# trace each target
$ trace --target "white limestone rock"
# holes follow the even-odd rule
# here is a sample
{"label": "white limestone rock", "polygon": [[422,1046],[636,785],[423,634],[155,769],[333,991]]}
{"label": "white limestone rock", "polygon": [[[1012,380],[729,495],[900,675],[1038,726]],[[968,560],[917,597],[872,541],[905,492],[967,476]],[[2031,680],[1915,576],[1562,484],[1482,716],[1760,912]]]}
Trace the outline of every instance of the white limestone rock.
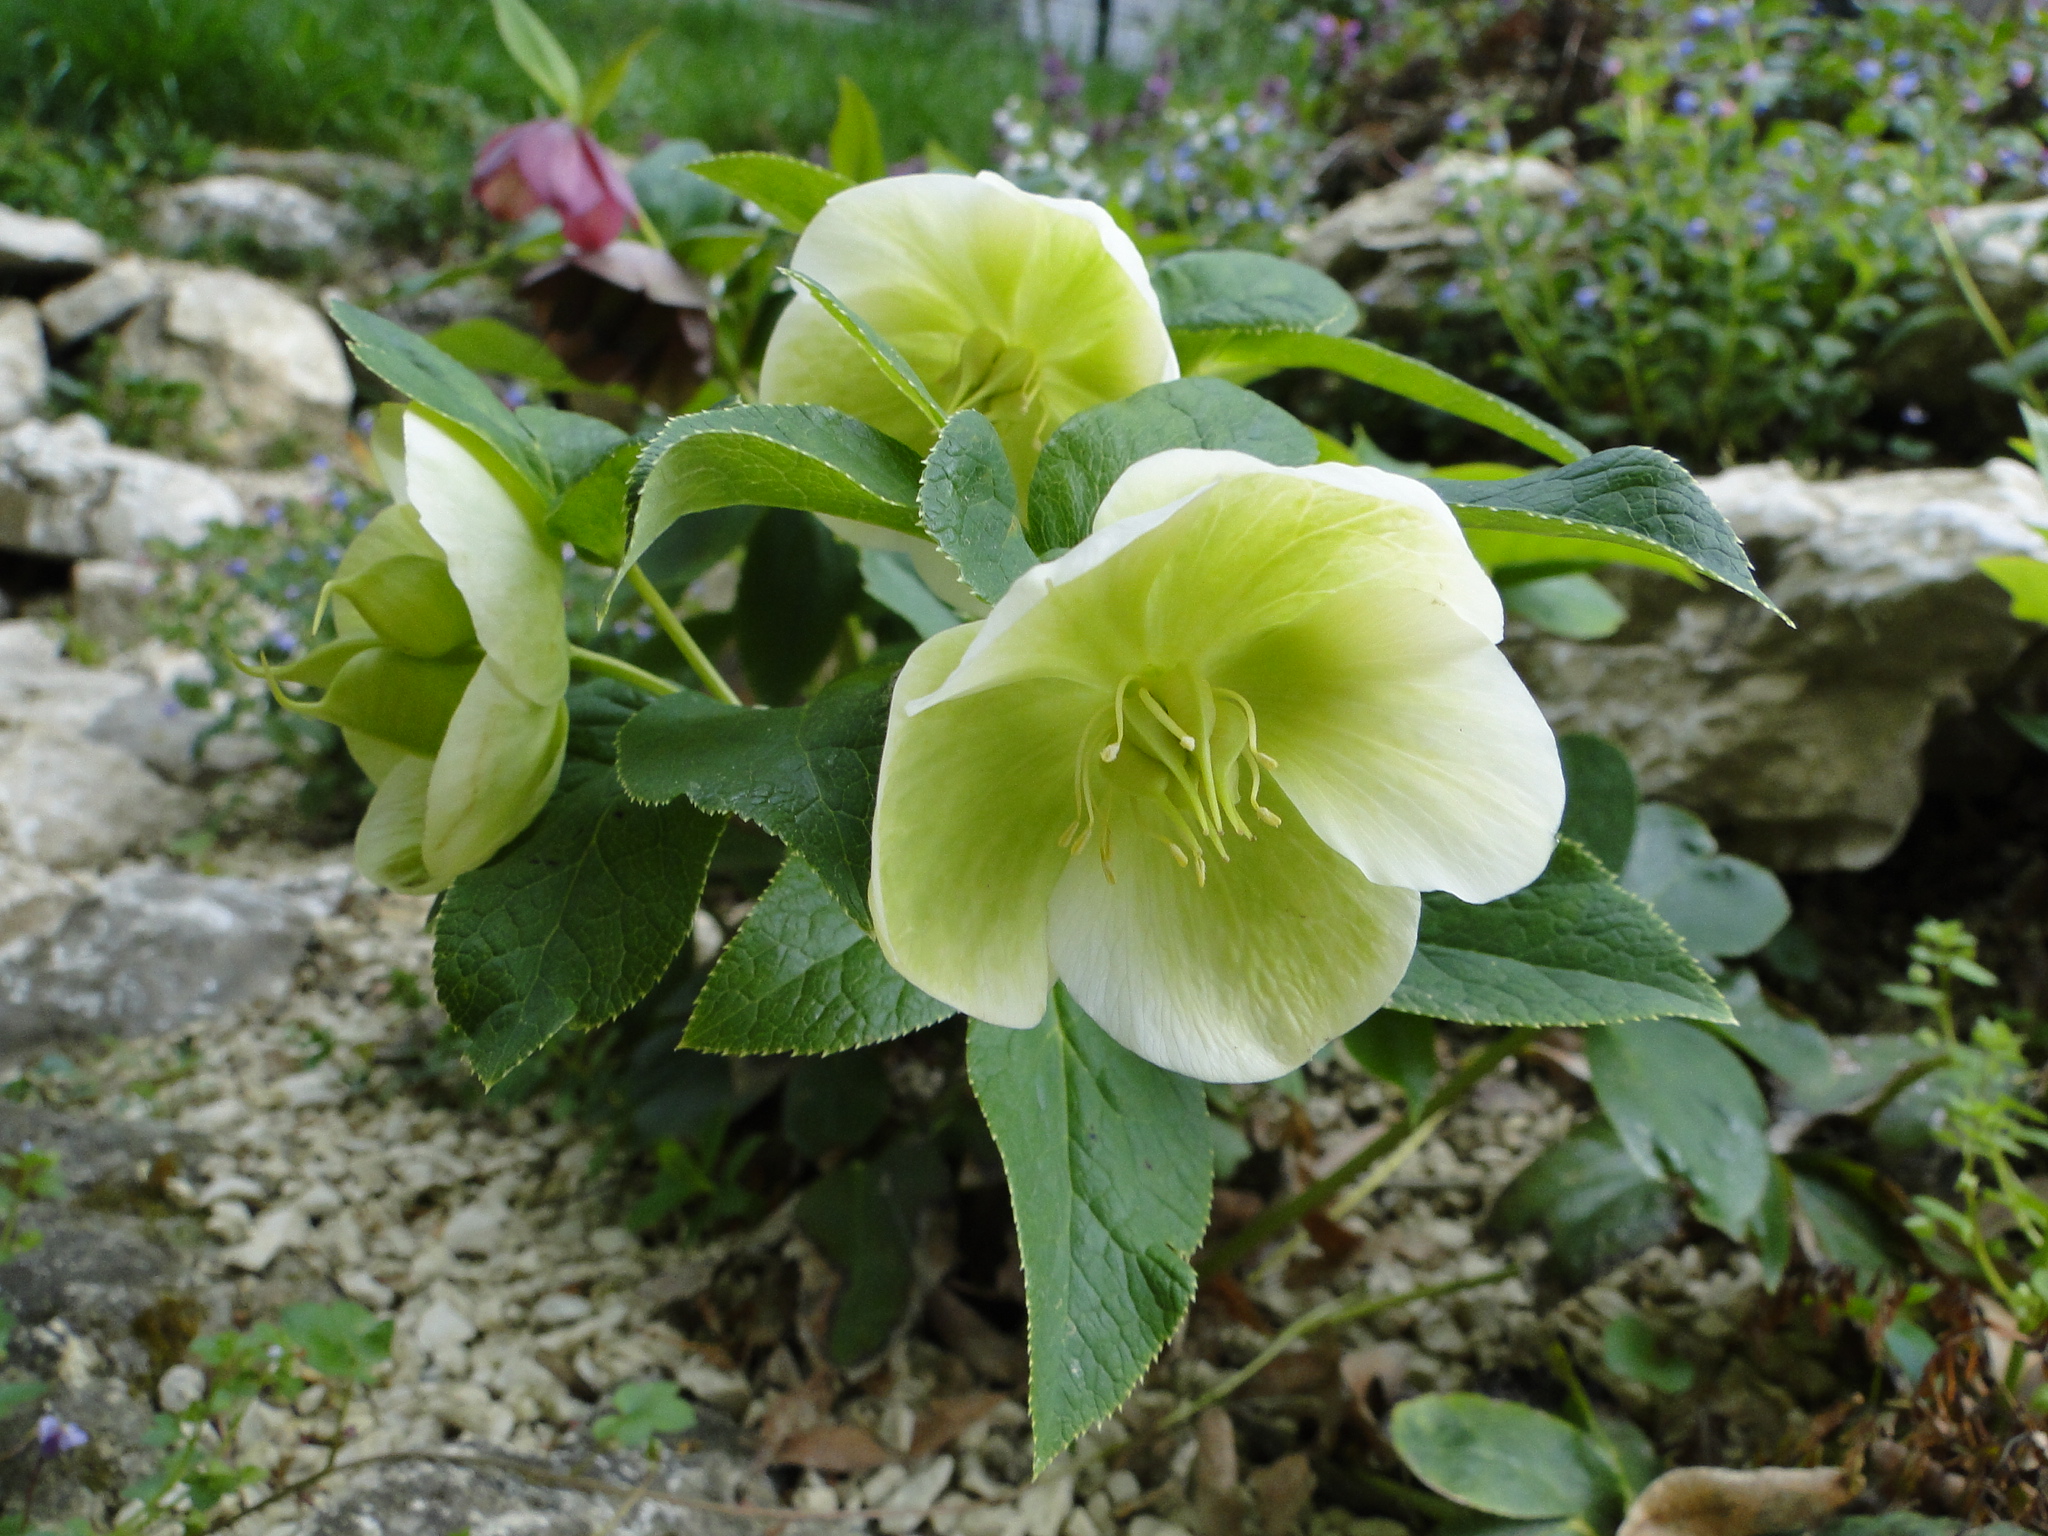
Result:
{"label": "white limestone rock", "polygon": [[150,540],[161,538],[183,547],[197,542],[214,523],[238,524],[245,518],[242,502],[224,480],[206,470],[156,454],[111,444],[102,422],[79,413],[56,422],[30,420],[0,434],[0,547],[67,559],[112,558],[132,561],[145,555]]}
{"label": "white limestone rock", "polygon": [[75,276],[104,264],[109,254],[102,236],[73,219],[33,215],[0,205],[0,272],[21,280],[60,280]]}
{"label": "white limestone rock", "polygon": [[55,869],[104,868],[126,855],[151,852],[204,818],[204,803],[188,791],[167,784],[123,751],[65,733],[33,728],[0,743],[0,849]]}
{"label": "white limestone rock", "polygon": [[34,415],[47,396],[49,372],[42,327],[35,305],[19,299],[0,299],[0,428],[11,426]]}
{"label": "white limestone rock", "polygon": [[246,242],[267,253],[293,255],[335,251],[358,238],[361,225],[353,211],[290,182],[252,174],[213,175],[162,190],[153,197],[148,226],[152,238],[167,251],[184,252],[210,243]]}
{"label": "white limestone rock", "polygon": [[159,281],[155,263],[127,254],[112,261],[83,280],[45,295],[38,306],[43,325],[53,347],[66,348],[120,321],[158,293]]}

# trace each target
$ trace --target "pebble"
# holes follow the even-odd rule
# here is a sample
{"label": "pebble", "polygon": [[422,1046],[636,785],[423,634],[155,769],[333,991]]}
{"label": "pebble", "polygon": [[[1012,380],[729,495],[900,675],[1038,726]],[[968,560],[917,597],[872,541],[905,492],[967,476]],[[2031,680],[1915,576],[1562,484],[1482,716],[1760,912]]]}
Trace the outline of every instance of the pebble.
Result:
{"label": "pebble", "polygon": [[181,1364],[167,1369],[158,1381],[156,1392],[158,1405],[165,1413],[180,1414],[206,1396],[207,1382],[204,1371],[195,1365]]}

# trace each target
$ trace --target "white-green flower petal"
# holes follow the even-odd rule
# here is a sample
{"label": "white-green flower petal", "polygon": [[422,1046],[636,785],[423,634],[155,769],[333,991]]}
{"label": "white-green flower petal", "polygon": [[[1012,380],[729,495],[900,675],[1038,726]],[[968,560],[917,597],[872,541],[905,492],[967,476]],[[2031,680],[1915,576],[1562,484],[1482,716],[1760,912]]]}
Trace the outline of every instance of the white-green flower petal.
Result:
{"label": "white-green flower petal", "polygon": [[391,402],[378,407],[369,441],[372,457],[385,491],[392,501],[402,503],[408,501],[405,466],[404,422],[407,412],[403,404]]}
{"label": "white-green flower petal", "polygon": [[[1479,644],[1498,639],[1501,611],[1497,592],[1466,546],[1453,517],[1425,488],[1395,476],[1341,483],[1313,471],[1275,468],[1239,454],[1177,449],[1126,472],[1169,500],[1148,513],[1134,510],[1135,496],[1122,499],[1116,517],[1066,554],[1021,576],[997,604],[955,673],[917,708],[1026,675],[1053,675],[1113,688],[1119,676],[1183,664],[1202,671],[1215,666],[1253,636],[1291,622],[1338,593],[1368,588],[1422,591],[1462,618]],[[1217,477],[1189,495],[1186,486],[1212,467]]]}
{"label": "white-green flower petal", "polygon": [[420,851],[432,760],[399,752],[386,760],[378,790],[357,829],[354,852],[357,869],[372,883],[406,894],[427,894],[441,887],[428,872]]}
{"label": "white-green flower petal", "polygon": [[969,698],[910,719],[904,712],[905,697],[930,688],[954,665],[976,628],[971,623],[946,630],[918,647],[899,678],[883,757],[874,829],[870,902],[877,942],[898,971],[926,992],[975,1017],[1010,1027],[1032,1027],[1042,1018],[1052,979],[1046,936],[1047,902],[1069,859],[1058,838],[1072,814],[1075,748],[1099,701],[1062,681],[1036,682]]}
{"label": "white-green flower petal", "polygon": [[553,791],[564,758],[568,721],[566,705],[558,698],[544,704],[532,703],[502,676],[494,659],[486,659],[458,705],[434,762],[426,801],[421,843],[423,864],[437,889],[481,864],[532,822]]}
{"label": "white-green flower petal", "polygon": [[[346,582],[385,560],[406,556],[418,556],[446,562],[444,553],[423,528],[413,507],[398,503],[383,510],[352,540],[335,570],[333,583]],[[372,633],[371,627],[345,598],[330,595],[329,604],[338,637],[349,638]]]}
{"label": "white-green flower petal", "polygon": [[401,761],[411,756],[401,748],[377,736],[344,728],[341,733],[346,748],[358,766],[374,785],[380,786]]}
{"label": "white-green flower petal", "polygon": [[1412,956],[1420,907],[1416,891],[1374,884],[1299,824],[1283,799],[1275,805],[1285,824],[1250,841],[1233,841],[1227,865],[1209,854],[1206,883],[1198,885],[1155,837],[1125,819],[1113,823],[1113,884],[1091,849],[1072,859],[1052,899],[1050,934],[1054,969],[1077,1001],[1106,1031],[1135,1053],[1173,1071],[1216,1083],[1264,1081],[1285,1074],[1382,1005],[1399,982]]}
{"label": "white-green flower petal", "polygon": [[404,425],[407,487],[422,527],[445,554],[452,579],[468,604],[479,641],[499,669],[503,681],[535,706],[550,706],[560,699],[568,684],[568,645],[562,617],[563,566],[559,546],[532,522],[493,472],[451,435],[417,412],[408,412]]}
{"label": "white-green flower petal", "polygon": [[1337,595],[1300,619],[1258,637],[1216,674],[1216,681],[1256,700],[1260,745],[1278,764],[1270,770],[1316,833],[1376,883],[1446,891],[1473,903],[1490,901],[1520,888],[1539,875],[1550,857],[1563,808],[1564,784],[1551,728],[1506,659],[1439,601],[1415,590],[1376,586]]}
{"label": "white-green flower petal", "polygon": [[[940,174],[893,177],[836,194],[806,228],[791,259],[791,266],[823,285],[893,345],[948,411],[973,405],[993,421],[1023,485],[1049,432],[1077,412],[1179,375],[1175,355],[1137,249],[1099,207],[1024,193],[990,172],[974,178]],[[762,364],[763,400],[823,404],[846,411],[923,452],[935,441],[935,431],[809,294],[798,294],[779,319]]]}

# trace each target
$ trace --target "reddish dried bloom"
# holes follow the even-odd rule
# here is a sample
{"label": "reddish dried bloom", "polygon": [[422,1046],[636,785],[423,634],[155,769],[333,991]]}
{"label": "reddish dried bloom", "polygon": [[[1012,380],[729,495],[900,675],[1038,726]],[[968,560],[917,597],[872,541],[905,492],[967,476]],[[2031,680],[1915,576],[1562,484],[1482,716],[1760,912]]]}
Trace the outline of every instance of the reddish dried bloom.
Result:
{"label": "reddish dried bloom", "polygon": [[604,148],[587,130],[560,119],[537,119],[504,130],[486,142],[475,163],[470,191],[488,212],[503,221],[518,221],[544,205],[560,215],[566,239],[586,252],[607,246],[639,212],[631,188]]}

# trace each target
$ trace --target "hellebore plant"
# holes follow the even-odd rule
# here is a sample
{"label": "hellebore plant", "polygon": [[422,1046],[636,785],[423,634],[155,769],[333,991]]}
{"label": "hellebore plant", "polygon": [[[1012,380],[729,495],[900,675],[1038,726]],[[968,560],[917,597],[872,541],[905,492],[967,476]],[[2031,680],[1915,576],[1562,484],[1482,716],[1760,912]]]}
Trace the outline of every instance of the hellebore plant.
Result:
{"label": "hellebore plant", "polygon": [[356,862],[366,877],[399,891],[435,892],[482,863],[531,822],[553,789],[565,754],[569,649],[562,621],[563,561],[512,481],[419,411],[390,411],[378,434],[381,466],[397,502],[373,520],[346,551],[327,593],[338,636],[273,679],[324,688],[318,702],[286,701],[289,708],[341,727],[348,750],[378,789],[356,835]]}
{"label": "hellebore plant", "polygon": [[[1151,274],[1102,208],[1027,194],[993,176],[882,176],[880,130],[848,86],[830,168],[766,153],[717,156],[689,167],[795,233],[792,288],[754,381],[738,341],[776,276],[774,242],[715,300],[719,374],[738,402],[684,413],[640,440],[561,411],[511,410],[431,343],[345,305],[334,309],[362,364],[415,403],[376,436],[396,501],[347,552],[330,597],[340,637],[278,677],[327,691],[296,706],[336,722],[380,788],[358,840],[364,871],[403,890],[437,890],[435,985],[479,1075],[493,1083],[564,1034],[598,1027],[667,986],[692,999],[683,1045],[703,1052],[822,1055],[876,1045],[964,1013],[968,1079],[1007,1170],[1028,1299],[1035,1461],[1043,1463],[1122,1402],[1186,1312],[1212,1197],[1209,1113],[1200,1083],[1273,1079],[1356,1027],[1412,1036],[1431,1019],[1511,1030],[1734,1017],[1680,938],[1611,875],[1616,853],[1557,838],[1567,793],[1556,740],[1501,652],[1502,603],[1467,534],[1511,543],[1523,565],[1580,574],[1617,559],[1709,577],[1768,605],[1733,532],[1678,463],[1643,448],[1594,453],[1511,404],[1359,339],[1350,297],[1316,272],[1252,251],[1186,252]],[[1422,481],[1363,467],[1237,380],[1288,366],[1327,367],[1490,429],[1556,462],[1507,479]],[[563,543],[631,585],[674,650],[668,678],[565,640]],[[735,816],[783,858],[707,975],[681,962],[714,851]],[[916,1228],[887,1151],[837,1166],[862,1243]],[[682,619],[664,600],[734,549],[743,563],[730,613]],[[834,1358],[857,1365],[898,1325],[907,1290],[832,1333]],[[914,557],[847,559],[804,516]],[[734,655],[755,686],[802,702],[746,708],[729,680]],[[537,80],[568,66],[515,28]],[[565,692],[571,663],[602,680]],[[550,91],[574,118],[580,84]]]}
{"label": "hellebore plant", "polygon": [[1175,450],[1136,463],[1115,483],[1082,544],[1021,576],[984,621],[943,631],[911,656],[896,689],[878,791],[871,904],[881,950],[907,979],[965,1013],[1017,1029],[1039,1024],[1055,977],[1116,1041],[1166,1069],[1215,1082],[1261,1081],[1287,1072],[1387,1001],[1413,954],[1422,889],[1483,903],[1526,886],[1549,860],[1565,794],[1554,736],[1500,651],[1502,603],[1442,500],[1413,480],[1344,464],[1285,470],[1234,452]]}

